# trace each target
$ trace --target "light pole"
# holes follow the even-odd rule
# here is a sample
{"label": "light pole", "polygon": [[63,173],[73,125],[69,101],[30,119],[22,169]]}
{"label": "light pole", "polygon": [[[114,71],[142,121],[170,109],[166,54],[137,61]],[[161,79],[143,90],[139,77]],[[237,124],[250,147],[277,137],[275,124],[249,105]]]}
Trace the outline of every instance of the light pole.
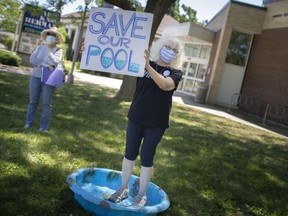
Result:
{"label": "light pole", "polygon": [[[20,14],[16,24],[16,28],[15,29],[13,42],[11,48],[11,52],[14,52],[15,50],[16,41],[18,36],[18,33],[22,17],[22,9],[24,8],[25,4],[22,0],[21,1],[17,1],[19,4],[20,2],[20,5],[18,9],[20,12]],[[18,42],[19,44],[19,41]]]}
{"label": "light pole", "polygon": [[68,83],[72,84],[74,81],[74,77],[73,73],[75,65],[79,51],[79,47],[80,43],[79,42],[81,38],[82,35],[84,22],[86,18],[86,14],[88,6],[91,2],[93,0],[84,0],[85,4],[84,12],[82,18],[80,29],[78,36],[76,40],[76,47],[74,51],[72,63],[71,69],[69,75],[68,73],[67,83]]}

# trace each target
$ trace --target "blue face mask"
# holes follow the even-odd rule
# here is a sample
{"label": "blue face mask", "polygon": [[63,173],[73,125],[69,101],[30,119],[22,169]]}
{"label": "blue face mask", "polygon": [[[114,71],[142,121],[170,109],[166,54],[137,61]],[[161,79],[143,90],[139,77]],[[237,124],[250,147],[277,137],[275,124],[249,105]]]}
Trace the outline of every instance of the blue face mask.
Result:
{"label": "blue face mask", "polygon": [[168,50],[166,47],[163,47],[160,52],[160,57],[163,62],[169,64],[174,60],[176,59],[176,54],[172,49]]}
{"label": "blue face mask", "polygon": [[49,44],[53,44],[56,43],[56,37],[49,35],[48,34],[46,38],[46,42],[48,42]]}

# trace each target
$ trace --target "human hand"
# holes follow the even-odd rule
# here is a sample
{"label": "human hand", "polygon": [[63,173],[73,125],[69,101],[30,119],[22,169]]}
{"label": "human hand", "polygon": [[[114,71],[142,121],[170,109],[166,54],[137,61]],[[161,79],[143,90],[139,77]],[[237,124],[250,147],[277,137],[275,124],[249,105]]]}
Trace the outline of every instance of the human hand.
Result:
{"label": "human hand", "polygon": [[46,64],[43,63],[38,66],[42,67],[49,67],[49,65],[47,64]]}
{"label": "human hand", "polygon": [[55,69],[55,67],[50,65],[48,67],[51,72],[53,72]]}
{"label": "human hand", "polygon": [[145,67],[147,70],[150,65],[150,61],[149,63],[150,59],[150,51],[147,49],[145,49],[145,57],[144,55],[145,61]]}
{"label": "human hand", "polygon": [[48,45],[47,46],[47,50],[48,54],[52,52],[52,48]]}
{"label": "human hand", "polygon": [[84,52],[85,46],[85,42],[83,42],[80,48],[80,51],[79,51],[82,55],[83,50]]}

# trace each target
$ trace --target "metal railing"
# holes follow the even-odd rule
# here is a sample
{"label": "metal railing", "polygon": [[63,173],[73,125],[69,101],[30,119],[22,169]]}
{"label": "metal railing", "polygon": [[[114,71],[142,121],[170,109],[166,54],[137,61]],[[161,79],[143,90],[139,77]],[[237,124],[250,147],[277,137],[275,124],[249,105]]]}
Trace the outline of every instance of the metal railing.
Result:
{"label": "metal railing", "polygon": [[263,118],[262,125],[266,125],[266,121],[268,120],[268,117],[270,117],[270,119],[284,119],[287,112],[287,107],[284,106],[279,104],[272,103],[268,103],[266,107],[264,116]]}
{"label": "metal railing", "polygon": [[258,115],[261,101],[260,102],[260,98],[256,97],[253,97],[245,95],[238,93],[234,93],[231,98],[230,103],[228,107],[228,112],[232,112],[232,108],[241,106],[247,108],[251,108],[253,105],[256,109],[254,110],[256,111],[255,114]]}

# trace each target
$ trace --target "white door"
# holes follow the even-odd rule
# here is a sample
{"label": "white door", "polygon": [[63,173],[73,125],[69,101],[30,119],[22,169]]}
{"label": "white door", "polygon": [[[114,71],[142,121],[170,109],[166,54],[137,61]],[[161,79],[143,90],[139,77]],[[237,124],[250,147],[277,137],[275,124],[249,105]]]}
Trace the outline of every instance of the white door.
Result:
{"label": "white door", "polygon": [[227,106],[230,104],[231,98],[234,93],[240,93],[242,84],[243,82],[245,71],[245,67],[243,67],[226,63],[225,63],[219,91],[218,92],[217,100],[217,104],[225,106]]}

